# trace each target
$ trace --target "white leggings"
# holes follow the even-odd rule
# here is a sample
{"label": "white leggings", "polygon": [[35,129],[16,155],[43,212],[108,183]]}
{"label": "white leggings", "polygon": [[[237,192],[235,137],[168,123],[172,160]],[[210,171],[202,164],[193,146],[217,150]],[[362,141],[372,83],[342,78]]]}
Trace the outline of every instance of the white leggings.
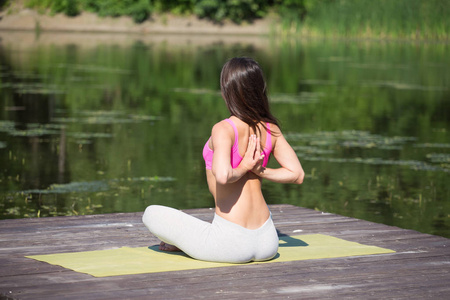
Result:
{"label": "white leggings", "polygon": [[229,221],[215,214],[212,224],[201,220],[178,210],[168,207],[156,205],[150,205],[146,210],[143,216],[143,222],[150,231],[161,240],[169,244],[174,245],[188,255],[196,259],[215,262],[242,263],[253,261],[261,261],[268,260],[274,257],[277,253],[279,241],[277,233],[271,217],[258,229],[251,230]]}

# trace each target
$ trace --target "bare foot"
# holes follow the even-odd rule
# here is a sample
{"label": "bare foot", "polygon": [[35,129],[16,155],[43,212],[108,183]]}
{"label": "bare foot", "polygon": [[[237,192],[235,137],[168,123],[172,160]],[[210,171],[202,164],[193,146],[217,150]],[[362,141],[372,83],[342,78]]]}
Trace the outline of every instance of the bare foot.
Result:
{"label": "bare foot", "polygon": [[166,242],[161,242],[159,248],[159,250],[171,252],[175,252],[182,251],[179,248],[173,245],[165,243]]}

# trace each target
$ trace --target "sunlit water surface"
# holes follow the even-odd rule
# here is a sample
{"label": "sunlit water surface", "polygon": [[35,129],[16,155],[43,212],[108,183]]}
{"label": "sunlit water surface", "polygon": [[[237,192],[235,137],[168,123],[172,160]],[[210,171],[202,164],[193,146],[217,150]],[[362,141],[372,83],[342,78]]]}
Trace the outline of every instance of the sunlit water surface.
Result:
{"label": "sunlit water surface", "polygon": [[[219,92],[219,73],[224,62],[232,56],[251,56],[259,61],[266,74],[273,113],[280,119],[284,133],[296,151],[307,174],[303,186],[264,182],[263,189],[268,204],[286,203],[450,237],[449,173],[450,169],[450,64],[449,45],[359,41],[290,40],[286,41],[251,38],[156,37],[84,35],[38,36],[1,33],[0,51],[0,219],[143,211],[149,204],[162,204],[182,209],[214,206],[213,200],[206,187],[202,148],[214,123],[229,116]],[[277,166],[273,158],[270,166]]]}

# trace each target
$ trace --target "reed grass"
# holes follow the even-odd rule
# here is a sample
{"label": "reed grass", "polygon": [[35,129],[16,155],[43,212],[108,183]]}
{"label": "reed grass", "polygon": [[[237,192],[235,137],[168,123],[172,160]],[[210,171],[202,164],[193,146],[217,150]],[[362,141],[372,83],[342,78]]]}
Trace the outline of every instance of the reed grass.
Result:
{"label": "reed grass", "polygon": [[316,1],[309,9],[304,20],[294,19],[285,20],[279,28],[279,32],[283,35],[299,35],[313,37],[365,38],[396,39],[429,40],[448,40],[450,33],[450,1],[444,0],[338,0],[334,1]]}

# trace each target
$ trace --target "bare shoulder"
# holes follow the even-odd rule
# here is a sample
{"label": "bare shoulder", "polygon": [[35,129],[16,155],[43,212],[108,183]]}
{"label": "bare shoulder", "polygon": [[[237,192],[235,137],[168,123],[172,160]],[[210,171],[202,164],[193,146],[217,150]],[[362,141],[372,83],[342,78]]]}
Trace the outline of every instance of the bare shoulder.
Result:
{"label": "bare shoulder", "polygon": [[213,151],[215,146],[222,145],[222,144],[228,147],[228,144],[232,143],[234,135],[234,131],[233,129],[227,121],[223,120],[215,124],[212,129],[211,135],[212,145],[211,144]]}
{"label": "bare shoulder", "polygon": [[233,133],[234,134],[233,128],[230,125],[227,121],[223,120],[214,125],[212,129],[212,135],[221,135]]}
{"label": "bare shoulder", "polygon": [[270,123],[270,131],[272,135],[272,141],[274,148],[277,142],[278,138],[282,137],[283,135],[280,128],[276,125],[272,123]]}
{"label": "bare shoulder", "polygon": [[270,123],[270,131],[271,131],[273,135],[278,136],[282,134],[281,130],[276,124]]}

